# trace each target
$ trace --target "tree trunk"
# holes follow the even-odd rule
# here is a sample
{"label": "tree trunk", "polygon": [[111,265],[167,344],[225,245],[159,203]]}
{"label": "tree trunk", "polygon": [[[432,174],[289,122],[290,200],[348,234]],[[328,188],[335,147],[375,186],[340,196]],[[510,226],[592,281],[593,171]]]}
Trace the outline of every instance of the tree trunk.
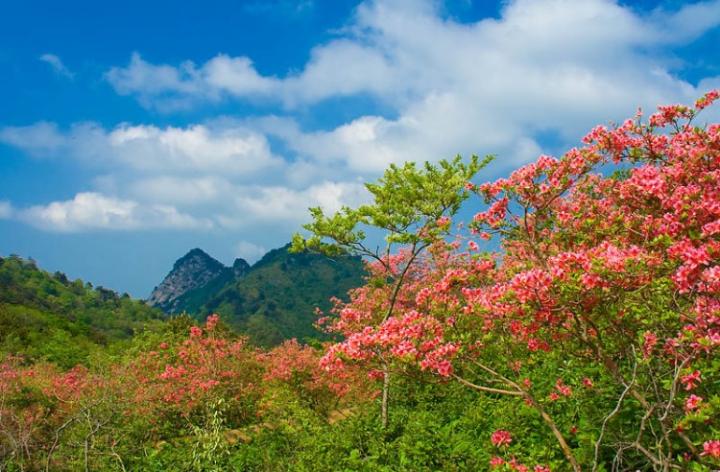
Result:
{"label": "tree trunk", "polygon": [[563,453],[575,472],[581,472],[581,469],[569,446],[565,440],[562,434],[553,420],[545,411],[534,399],[530,398],[530,400],[535,406],[535,407],[539,412],[542,418],[549,427],[559,444]]}
{"label": "tree trunk", "polygon": [[383,429],[386,429],[388,424],[388,406],[389,394],[390,378],[390,374],[386,366],[383,371],[383,386],[382,391],[381,414],[381,421]]}

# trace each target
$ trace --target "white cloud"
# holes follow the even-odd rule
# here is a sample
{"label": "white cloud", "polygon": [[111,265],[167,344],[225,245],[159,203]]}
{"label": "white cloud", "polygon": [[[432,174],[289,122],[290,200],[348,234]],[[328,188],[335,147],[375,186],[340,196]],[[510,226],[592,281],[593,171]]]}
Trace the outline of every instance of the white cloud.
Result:
{"label": "white cloud", "polygon": [[138,53],[133,53],[128,68],[112,68],[107,72],[106,77],[120,94],[127,94],[139,91],[152,95],[170,90],[187,93],[198,93],[202,92],[192,82],[195,72],[195,65],[189,61],[185,62],[178,67],[166,65],[155,65],[145,62]]}
{"label": "white cloud", "polygon": [[163,129],[152,126],[128,126],[119,126],[105,135],[110,149],[115,150],[117,158],[130,166],[141,170],[156,171],[179,170],[242,174],[246,174],[275,165],[279,162],[272,154],[265,137],[251,131],[237,128],[229,130],[210,130],[201,124],[183,128],[168,127]]}
{"label": "white cloud", "polygon": [[[523,163],[539,151],[536,135],[550,130],[571,143],[594,124],[628,117],[638,105],[651,108],[662,103],[691,102],[705,90],[674,77],[660,57],[648,52],[652,47],[670,41],[663,26],[703,12],[704,29],[717,25],[720,20],[720,1],[689,6],[672,15],[664,13],[645,18],[609,0],[517,0],[506,5],[499,19],[487,19],[474,24],[460,24],[441,18],[431,7],[418,8],[416,2],[382,1],[364,3],[358,10],[356,27],[363,34],[358,40],[371,45],[377,56],[392,64],[391,74],[379,73],[371,66],[359,91],[368,91],[391,75],[391,84],[376,94],[396,109],[398,117],[363,116],[328,131],[285,133],[292,148],[304,155],[329,160],[344,160],[354,171],[378,172],[389,163],[410,160],[433,160],[459,153],[497,153],[505,167]],[[680,26],[679,42],[701,32]]]}
{"label": "white cloud", "polygon": [[[315,47],[308,62],[300,72],[291,72],[283,78],[264,76],[254,68],[249,58],[218,55],[200,66],[186,62],[177,67],[150,64],[134,53],[128,66],[111,68],[106,77],[119,93],[136,95],[147,105],[160,105],[166,100],[217,99],[223,96],[250,98],[281,99],[286,105],[309,104],[332,97],[368,93],[397,104],[428,94],[451,91],[457,88],[479,92],[472,99],[494,96],[515,103],[522,97],[535,95],[537,81],[548,87],[560,86],[564,82],[596,80],[588,85],[600,85],[593,95],[604,93],[602,86],[630,88],[635,93],[638,78],[657,92],[677,85],[652,71],[663,68],[662,62],[647,50],[655,46],[690,41],[720,23],[720,1],[716,0],[687,5],[675,12],[657,10],[651,15],[642,16],[610,0],[514,0],[504,6],[500,19],[486,19],[469,25],[443,19],[431,1],[378,0],[365,2],[359,6],[346,36]],[[575,98],[572,90],[562,94],[565,99]]]}
{"label": "white cloud", "polygon": [[[710,88],[720,86],[720,78],[708,77],[695,84],[681,79],[675,68],[683,64],[667,52],[685,45],[720,23],[720,0],[712,0],[683,6],[679,11],[657,10],[644,14],[611,0],[512,0],[504,3],[499,16],[464,24],[442,14],[440,2],[425,0],[376,0],[360,4],[346,28],[337,32],[334,39],[313,48],[306,63],[277,77],[257,70],[250,57],[220,54],[200,64],[187,61],[177,65],[148,62],[136,52],[125,67],[112,67],[105,77],[118,93],[136,98],[145,106],[167,112],[206,103],[247,99],[260,116],[220,118],[183,127],[123,123],[110,129],[93,123],[78,123],[66,129],[44,122],[24,127],[0,128],[0,141],[37,156],[74,158],[99,170],[90,193],[79,195],[69,202],[56,202],[21,214],[77,230],[95,227],[82,218],[100,222],[101,227],[144,227],[154,217],[158,221],[174,221],[158,208],[173,208],[179,215],[203,222],[208,217],[218,230],[258,231],[260,227],[282,232],[307,219],[307,206],[320,205],[333,212],[343,204],[354,205],[368,196],[359,182],[374,179],[391,162],[434,160],[460,155],[497,153],[493,171],[500,173],[530,160],[545,150],[541,149],[544,135],[552,135],[565,148],[596,124],[633,115],[637,106],[651,109],[659,103],[689,103]],[[304,129],[303,117],[314,117],[316,104],[335,97],[369,96],[383,113],[361,115],[343,107],[342,114],[351,118],[326,128]],[[79,204],[80,195],[93,195],[90,201],[107,199],[103,204]],[[276,115],[261,115],[262,110],[272,110]],[[112,209],[92,212],[85,207]],[[719,111],[703,115],[706,118],[720,115]],[[345,100],[332,106],[346,107]]]}
{"label": "white cloud", "polygon": [[240,95],[265,94],[275,92],[277,81],[272,78],[261,77],[254,68],[251,60],[246,57],[241,57],[233,58],[223,54],[220,54],[206,63],[203,67],[201,73],[203,78],[207,83],[211,89],[227,92],[234,95]]}
{"label": "white cloud", "polygon": [[253,263],[267,253],[267,249],[265,247],[246,241],[239,241],[234,245],[235,256],[243,259],[250,263]]}
{"label": "white cloud", "polygon": [[48,53],[45,53],[39,57],[39,60],[48,63],[57,74],[65,77],[69,79],[73,79],[75,74],[68,69],[57,55]]}
{"label": "white cloud", "polygon": [[165,112],[171,112],[189,108],[204,101],[217,102],[226,97],[232,97],[271,102],[279,101],[290,107],[300,104],[313,103],[335,96],[347,96],[362,92],[385,94],[396,85],[396,75],[388,62],[373,49],[347,40],[338,40],[325,47],[319,47],[313,50],[310,60],[301,74],[291,75],[283,79],[261,75],[254,67],[251,59],[245,56],[233,57],[223,54],[215,56],[199,67],[189,60],[176,67],[165,64],[155,65],[144,60],[139,53],[133,53],[127,67],[113,67],[104,76],[119,95],[134,95],[143,106]]}
{"label": "white cloud", "polygon": [[248,229],[278,225],[289,231],[307,218],[307,207],[320,205],[331,211],[360,202],[366,192],[360,183],[342,181],[343,175],[333,172],[333,166],[312,161],[307,163],[304,178],[296,175],[302,163],[290,164],[273,155],[263,134],[234,121],[218,121],[212,124],[181,128],[121,125],[108,131],[93,123],[76,124],[67,130],[60,130],[55,124],[41,123],[25,127],[8,127],[0,130],[0,141],[13,145],[39,157],[71,157],[89,166],[110,171],[93,178],[91,191],[80,193],[72,200],[55,202],[19,210],[20,219],[43,229],[68,232],[94,229],[191,228],[207,228],[212,220],[217,227]]}
{"label": "white cloud", "polygon": [[72,232],[98,229],[123,230],[171,228],[188,229],[208,228],[212,225],[208,220],[203,221],[182,213],[173,207],[164,205],[142,205],[135,201],[119,199],[92,192],[79,193],[71,200],[53,202],[47,205],[34,206],[20,211],[19,217],[31,225],[48,230],[62,232]]}
{"label": "white cloud", "polygon": [[0,142],[19,148],[32,155],[38,157],[46,157],[55,153],[66,145],[67,141],[66,137],[61,134],[56,124],[47,122],[38,122],[30,126],[20,127],[5,127],[0,129]]}
{"label": "white cloud", "polygon": [[[168,176],[157,176],[159,177],[142,178],[130,182],[126,189],[128,193],[143,201],[149,201],[167,204],[178,204],[188,206],[196,206],[214,202],[225,199],[231,199],[235,190],[231,183],[221,177],[203,177],[195,178],[189,177],[185,178]],[[116,184],[110,188],[117,188]]]}
{"label": "white cloud", "polygon": [[12,206],[9,201],[0,200],[0,219],[8,219],[12,217],[14,212],[14,210]]}
{"label": "white cloud", "polygon": [[[330,130],[304,132],[296,125],[264,125],[264,131],[284,139],[288,147],[300,154],[300,163],[330,163],[372,176],[392,162],[408,160],[433,160],[461,153],[497,153],[506,167],[526,161],[538,147],[536,135],[547,131],[557,134],[571,143],[596,123],[626,118],[639,106],[650,108],[662,103],[694,101],[705,89],[682,80],[672,73],[671,60],[656,51],[667,44],[685,44],[720,23],[720,0],[693,3],[673,12],[658,10],[643,15],[612,0],[517,0],[506,3],[499,17],[466,24],[442,17],[438,5],[430,1],[380,0],[363,2],[357,9],[353,21],[338,39],[316,46],[302,69],[282,77],[262,76],[248,58],[219,55],[202,65],[154,66],[134,55],[128,68],[113,68],[108,77],[119,92],[137,96],[148,105],[160,106],[167,100],[216,100],[227,97],[280,102],[290,111],[296,105],[309,106],[328,98],[370,93],[393,112],[393,116],[359,116]],[[159,80],[135,70],[158,70]]]}
{"label": "white cloud", "polygon": [[309,207],[318,206],[329,212],[337,211],[343,206],[356,206],[367,201],[369,195],[363,184],[356,182],[338,182],[326,181],[298,190],[283,186],[245,186],[236,188],[230,212],[218,216],[219,225],[229,228],[251,228],[271,224],[277,229],[290,230],[296,229],[301,222],[306,221]]}
{"label": "white cloud", "polygon": [[304,133],[296,127],[265,125],[265,132],[286,139],[288,147],[305,157],[308,168],[300,171],[311,174],[324,164],[335,171],[339,167],[350,175],[375,176],[390,164],[411,161],[437,160],[443,158],[450,158],[457,154],[468,156],[474,153],[500,153],[504,164],[509,165],[530,160],[541,153],[541,149],[531,134],[525,135],[516,123],[505,122],[486,116],[483,110],[468,109],[462,97],[450,93],[441,95],[431,95],[407,109],[405,114],[394,120],[376,116],[364,116],[329,131]]}
{"label": "white cloud", "polygon": [[218,55],[199,68],[192,61],[187,61],[176,67],[164,64],[156,65],[147,62],[137,53],[133,53],[127,67],[113,67],[104,75],[120,95],[137,95],[141,103],[146,106],[154,106],[164,111],[170,111],[189,107],[199,100],[217,101],[226,94],[239,95],[269,94],[275,91],[277,84],[274,79],[260,76],[254,68],[250,59],[246,57],[237,57],[233,58],[223,54]]}
{"label": "white cloud", "polygon": [[656,26],[657,40],[663,42],[684,42],[692,40],[703,34],[706,31],[716,26],[720,23],[720,8],[717,1],[702,1],[685,5],[677,12],[669,12],[662,9],[656,10],[651,17]]}
{"label": "white cloud", "polygon": [[41,122],[23,127],[8,127],[0,129],[0,141],[17,147],[37,156],[63,155],[80,159],[97,166],[106,165],[133,169],[139,172],[172,172],[247,175],[278,166],[282,161],[272,154],[265,136],[251,130],[239,127],[227,129],[212,129],[204,125],[193,125],[182,128],[122,124],[109,131],[93,123],[82,123],[74,125],[67,131],[61,131],[55,124]]}
{"label": "white cloud", "polygon": [[401,77],[398,70],[390,63],[390,58],[386,57],[375,48],[356,41],[342,39],[334,41],[328,45],[315,48],[312,52],[310,60],[301,74],[288,77],[277,85],[279,96],[287,106],[293,106],[298,104],[315,103],[331,97],[348,96],[360,93],[369,93],[386,97],[395,91],[402,92],[403,87],[398,82]]}

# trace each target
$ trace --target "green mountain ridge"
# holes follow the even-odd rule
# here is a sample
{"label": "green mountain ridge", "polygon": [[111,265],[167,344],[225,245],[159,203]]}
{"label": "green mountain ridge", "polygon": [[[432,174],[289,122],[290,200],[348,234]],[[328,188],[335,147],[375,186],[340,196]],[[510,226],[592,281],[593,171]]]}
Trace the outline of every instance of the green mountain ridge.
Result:
{"label": "green mountain ridge", "polygon": [[[324,335],[314,327],[316,306],[324,310],[329,309],[331,297],[344,297],[349,290],[362,284],[365,273],[361,258],[344,256],[331,259],[325,256],[310,253],[290,254],[289,245],[272,250],[251,266],[241,259],[236,260],[232,269],[226,267],[209,280],[201,284],[195,284],[186,279],[177,283],[193,287],[166,302],[165,307],[171,306],[169,313],[188,313],[200,320],[212,313],[218,313],[230,326],[247,335],[254,344],[265,346],[275,345],[286,339],[295,338],[302,340],[323,339]],[[216,261],[206,254],[193,250],[178,261],[160,286],[182,273],[187,277],[189,273],[182,263],[190,261],[201,273],[201,277],[207,277],[207,267],[216,267],[212,261]],[[165,297],[154,292],[156,299]]]}

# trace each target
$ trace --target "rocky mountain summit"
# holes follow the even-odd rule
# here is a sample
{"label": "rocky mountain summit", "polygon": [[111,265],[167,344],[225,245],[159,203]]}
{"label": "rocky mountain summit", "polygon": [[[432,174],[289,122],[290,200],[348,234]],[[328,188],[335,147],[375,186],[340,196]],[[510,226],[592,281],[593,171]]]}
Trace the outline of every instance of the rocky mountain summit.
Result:
{"label": "rocky mountain summit", "polygon": [[228,268],[199,248],[194,248],[176,262],[172,269],[164,279],[152,292],[147,301],[149,305],[157,307],[168,313],[177,313],[182,311],[181,302],[182,297],[192,291],[201,289],[219,278],[225,278],[229,276],[242,277],[250,267],[244,259],[237,259],[232,268]]}

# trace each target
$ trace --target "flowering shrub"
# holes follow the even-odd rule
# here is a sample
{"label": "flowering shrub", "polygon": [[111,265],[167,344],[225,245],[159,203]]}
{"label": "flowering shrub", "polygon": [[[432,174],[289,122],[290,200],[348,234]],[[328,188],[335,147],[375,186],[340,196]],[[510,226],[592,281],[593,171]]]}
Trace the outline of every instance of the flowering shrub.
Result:
{"label": "flowering shrub", "polygon": [[289,388],[295,397],[317,412],[325,416],[342,407],[344,399],[350,398],[352,402],[356,403],[370,396],[370,390],[361,370],[356,368],[345,369],[337,375],[332,375],[319,367],[322,351],[309,346],[301,345],[297,340],[292,339],[266,352],[258,353],[258,359],[263,367],[264,374],[262,379],[269,385],[278,384]]}
{"label": "flowering shrub", "polygon": [[[61,440],[76,440],[82,445],[92,443],[107,445],[108,438],[106,434],[121,411],[108,407],[120,404],[111,400],[117,394],[119,385],[114,377],[106,377],[92,373],[82,366],[78,366],[66,372],[59,371],[55,366],[42,363],[27,365],[22,358],[7,357],[0,365],[0,457],[32,470],[43,468],[52,468],[56,461]],[[84,460],[80,448],[69,451],[69,461],[80,467]]]}
{"label": "flowering shrub", "polygon": [[136,374],[133,380],[135,385],[134,400],[136,410],[162,416],[173,421],[183,418],[190,421],[203,421],[206,416],[216,413],[207,409],[222,399],[224,403],[224,410],[231,424],[243,424],[255,418],[257,399],[261,396],[262,372],[254,349],[248,347],[244,338],[232,340],[218,334],[219,315],[210,315],[203,326],[190,326],[187,337],[174,343],[161,342],[156,349],[145,353],[132,362],[132,369]]}
{"label": "flowering shrub", "polygon": [[[467,184],[488,206],[471,221],[471,237],[500,239],[503,254],[477,254],[478,241],[472,240],[464,254],[459,243],[438,239],[406,276],[405,284],[397,291],[397,307],[391,316],[377,318],[378,307],[388,300],[387,286],[370,284],[354,292],[349,303],[337,305],[328,329],[344,334],[344,340],[329,349],[321,364],[328,370],[341,370],[347,362],[392,362],[454,380],[483,394],[512,396],[535,410],[555,439],[567,462],[577,471],[583,468],[575,450],[586,448],[592,453],[582,460],[595,471],[602,463],[647,464],[661,468],[685,468],[688,461],[711,465],[718,426],[712,419],[716,413],[718,369],[712,359],[720,339],[720,124],[700,128],[692,124],[697,113],[719,97],[711,91],[692,107],[678,106],[662,107],[644,123],[641,113],[616,128],[597,127],[583,139],[585,146],[572,149],[559,159],[545,156],[502,179],[481,185]],[[578,428],[564,425],[563,402],[572,401],[585,423],[600,425],[580,444],[567,438]],[[402,251],[387,261],[408,259]],[[577,393],[581,385],[593,395]],[[635,426],[616,427],[623,420]]]}

